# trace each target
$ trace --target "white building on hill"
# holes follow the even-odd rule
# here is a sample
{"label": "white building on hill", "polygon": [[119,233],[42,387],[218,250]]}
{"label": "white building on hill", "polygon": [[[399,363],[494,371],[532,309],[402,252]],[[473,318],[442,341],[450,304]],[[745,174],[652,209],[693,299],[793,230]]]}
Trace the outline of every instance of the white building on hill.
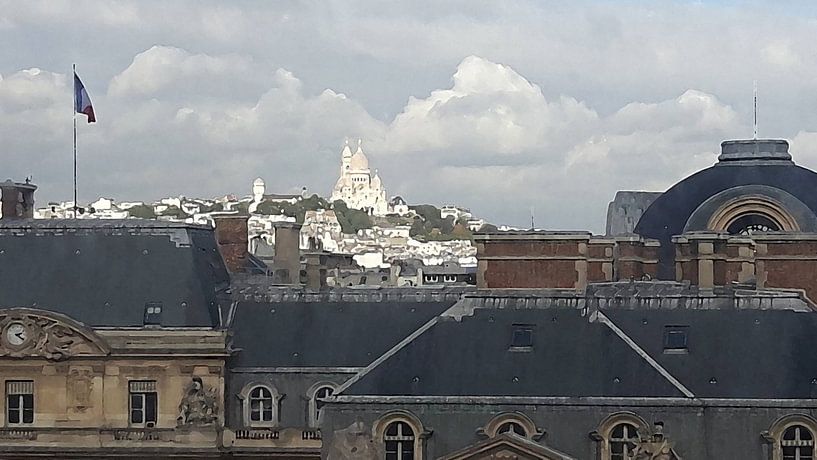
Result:
{"label": "white building on hill", "polygon": [[332,192],[331,201],[340,200],[345,202],[348,207],[363,210],[371,215],[382,216],[388,214],[388,204],[385,189],[377,172],[372,175],[367,158],[362,149],[360,138],[356,150],[353,154],[347,140],[342,152],[341,174]]}

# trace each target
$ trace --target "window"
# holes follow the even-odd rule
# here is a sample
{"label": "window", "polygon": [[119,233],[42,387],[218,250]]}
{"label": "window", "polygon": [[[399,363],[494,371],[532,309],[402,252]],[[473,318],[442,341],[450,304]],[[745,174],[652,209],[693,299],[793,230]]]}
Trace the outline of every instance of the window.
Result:
{"label": "window", "polygon": [[[597,442],[597,458],[604,460],[627,460],[631,459],[640,440],[640,436],[650,434],[650,428],[646,421],[635,413],[622,411],[610,414],[600,423],[596,430],[590,433],[590,437]],[[660,433],[664,424],[660,422],[656,422],[654,433]]]}
{"label": "window", "polygon": [[802,425],[794,425],[788,427],[784,432],[780,441],[780,445],[783,460],[814,460],[814,438],[812,432],[806,427]]}
{"label": "window", "polygon": [[665,326],[664,337],[664,353],[684,353],[688,352],[688,326]]}
{"label": "window", "polygon": [[614,426],[610,433],[609,442],[610,460],[627,460],[631,458],[633,454],[639,439],[637,429],[634,425],[627,423],[621,423]]}
{"label": "window", "polygon": [[415,435],[412,429],[407,423],[400,421],[396,421],[389,424],[386,428],[384,438],[386,455],[385,460],[414,460],[414,445]]}
{"label": "window", "polygon": [[153,427],[157,424],[157,402],[158,400],[155,381],[129,381],[129,394],[130,426]]}
{"label": "window", "polygon": [[6,381],[6,393],[7,397],[6,404],[7,411],[6,416],[7,425],[33,424],[34,415],[34,404],[33,381]]}
{"label": "window", "polygon": [[249,419],[251,423],[256,422],[266,422],[270,423],[274,421],[274,404],[275,400],[272,393],[268,388],[261,386],[256,386],[251,390],[249,400],[250,411],[249,412]]}
{"label": "window", "polygon": [[444,275],[444,282],[456,282],[457,278],[456,275]]}
{"label": "window", "polygon": [[525,349],[533,346],[533,325],[514,325],[512,334],[511,345],[511,349]]}
{"label": "window", "polygon": [[328,385],[319,386],[311,395],[310,400],[310,422],[312,427],[317,427],[318,425],[320,413],[323,406],[325,404],[324,399],[330,397],[334,393],[335,389],[334,387]]}
{"label": "window", "polygon": [[161,325],[161,317],[163,306],[162,302],[148,302],[145,304],[145,308],[143,324],[146,325]]}
{"label": "window", "polygon": [[501,424],[497,430],[497,434],[511,433],[519,436],[526,437],[528,436],[527,432],[518,422],[509,421]]}

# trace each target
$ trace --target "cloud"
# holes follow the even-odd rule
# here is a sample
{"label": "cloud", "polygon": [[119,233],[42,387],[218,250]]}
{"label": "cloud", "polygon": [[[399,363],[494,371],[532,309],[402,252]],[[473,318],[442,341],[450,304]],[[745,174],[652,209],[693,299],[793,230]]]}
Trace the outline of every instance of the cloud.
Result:
{"label": "cloud", "polygon": [[798,5],[757,2],[750,6],[682,1],[653,4],[572,1],[503,3],[456,0],[385,5],[371,0],[315,2],[244,2],[227,5],[214,1],[142,2],[127,0],[103,4],[83,1],[0,1],[0,136],[5,176],[18,178],[34,173],[41,201],[70,197],[70,64],[77,61],[101,122],[90,126],[80,123],[80,196],[90,201],[100,194],[127,199],[149,199],[169,194],[208,195],[246,192],[253,177],[264,176],[272,190],[293,191],[304,185],[325,195],[334,183],[343,137],[361,137],[390,194],[401,194],[412,202],[459,203],[494,221],[527,224],[530,205],[536,207],[537,221],[546,226],[602,229],[605,205],[618,189],[663,189],[691,172],[714,162],[720,140],[751,135],[752,79],[760,82],[760,135],[793,138],[792,151],[798,164],[817,164],[813,148],[817,123],[817,80],[802,77],[817,73],[817,54],[811,45],[817,26],[813,12]]}

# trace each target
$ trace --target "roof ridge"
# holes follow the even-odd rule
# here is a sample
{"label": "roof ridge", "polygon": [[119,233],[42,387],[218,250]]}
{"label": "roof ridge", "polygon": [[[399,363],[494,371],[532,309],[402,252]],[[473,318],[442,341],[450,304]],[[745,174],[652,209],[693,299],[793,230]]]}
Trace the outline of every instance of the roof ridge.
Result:
{"label": "roof ridge", "polygon": [[340,395],[351,386],[353,385],[381,364],[387,360],[436,324],[441,316],[437,315],[414,331],[368,365],[362,370],[346,381],[341,385],[335,393],[335,395]]}
{"label": "roof ridge", "polygon": [[620,328],[611,321],[603,312],[596,310],[589,317],[590,322],[599,322],[605,325],[609,328],[634,351],[677,389],[688,398],[695,398],[694,394],[672,375],[654,359]]}

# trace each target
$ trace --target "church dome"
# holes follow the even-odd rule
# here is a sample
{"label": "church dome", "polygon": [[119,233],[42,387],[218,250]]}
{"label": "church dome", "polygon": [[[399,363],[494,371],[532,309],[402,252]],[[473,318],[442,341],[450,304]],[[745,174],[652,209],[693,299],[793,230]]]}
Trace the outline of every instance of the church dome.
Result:
{"label": "church dome", "polygon": [[368,170],[369,168],[368,159],[360,148],[351,156],[350,164],[352,170]]}
{"label": "church dome", "polygon": [[374,189],[380,189],[382,184],[379,176],[376,170],[371,182],[371,187]]}

